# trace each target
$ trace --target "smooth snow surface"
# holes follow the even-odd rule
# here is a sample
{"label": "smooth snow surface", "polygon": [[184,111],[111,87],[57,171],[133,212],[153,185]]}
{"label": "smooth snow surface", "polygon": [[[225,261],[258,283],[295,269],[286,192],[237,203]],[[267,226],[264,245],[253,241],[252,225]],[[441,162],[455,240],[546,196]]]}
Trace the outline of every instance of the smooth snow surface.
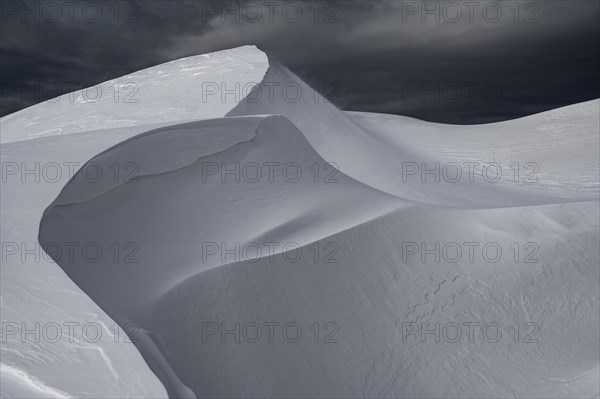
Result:
{"label": "smooth snow surface", "polygon": [[[123,263],[106,256],[93,264],[80,256],[54,258],[75,285],[52,263],[2,263],[3,320],[8,309],[13,320],[39,320],[45,308],[49,317],[72,317],[89,322],[91,308],[98,319],[112,322],[80,289],[125,330],[134,323],[136,347],[171,397],[545,397],[599,397],[599,358],[599,100],[583,103],[508,122],[466,127],[433,124],[402,117],[338,111],[283,66],[272,61],[261,88],[293,82],[302,87],[299,101],[288,101],[275,90],[276,98],[249,96],[223,118],[134,128],[124,128],[37,139],[2,146],[2,160],[72,155],[104,170],[130,162],[138,166],[134,178],[114,179],[110,174],[91,184],[80,171],[66,185],[15,185],[12,191],[2,190],[3,241],[7,232],[13,241],[30,239],[41,216],[38,239],[42,245],[54,242],[95,242],[105,249],[115,242],[137,244],[136,263]],[[94,397],[109,391],[133,396],[164,395],[131,344],[100,342],[96,346],[108,362],[72,356],[91,366],[77,378],[65,379],[63,370],[50,372],[43,366],[69,363],[69,344],[28,345],[14,339],[2,345],[3,377],[16,396],[32,397],[32,391]],[[474,323],[499,325],[502,334],[495,343],[476,328],[471,342],[464,326],[462,338],[453,343],[454,329],[441,337],[404,334],[407,323],[448,326]],[[465,253],[458,261],[406,255],[403,243],[442,243],[478,243],[473,262]],[[455,183],[407,172],[407,166],[435,166],[478,162],[472,182],[466,176]],[[481,246],[492,242],[504,252],[497,262],[482,259]],[[492,183],[484,178],[481,169],[492,162],[502,166],[502,178]],[[49,305],[21,303],[30,295]],[[104,377],[102,364],[121,386]],[[297,325],[282,335],[282,325]],[[255,341],[257,324],[263,335]]]}

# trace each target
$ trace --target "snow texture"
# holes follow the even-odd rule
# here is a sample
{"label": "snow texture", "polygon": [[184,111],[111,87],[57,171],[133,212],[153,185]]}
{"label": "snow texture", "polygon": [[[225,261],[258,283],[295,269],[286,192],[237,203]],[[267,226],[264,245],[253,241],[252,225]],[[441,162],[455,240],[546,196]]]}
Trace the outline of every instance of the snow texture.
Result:
{"label": "snow texture", "polygon": [[[135,242],[138,263],[123,263],[105,255],[92,264],[77,251],[73,259],[47,251],[56,261],[24,262],[14,255],[2,264],[2,321],[100,321],[107,326],[116,321],[135,341],[135,346],[104,339],[98,342],[23,342],[17,334],[2,342],[2,394],[8,397],[63,396],[278,397],[414,397],[599,397],[599,289],[599,100],[590,101],[512,121],[467,127],[436,124],[399,116],[339,111],[287,69],[251,46],[205,56],[212,81],[261,81],[239,104],[219,103],[202,112],[189,96],[180,98],[169,87],[187,87],[193,79],[181,71],[203,57],[192,57],[143,71],[143,81],[154,82],[164,73],[177,76],[132,111],[112,105],[53,115],[40,104],[3,119],[2,162],[78,160],[108,171],[112,165],[136,164],[135,177],[118,179],[106,174],[92,183],[84,178],[85,165],[66,184],[9,182],[2,191],[2,241],[34,242],[39,220],[39,243],[94,242],[107,249],[113,242]],[[455,261],[447,253],[407,255],[407,243],[458,244],[464,255]],[[463,177],[454,182],[449,167],[441,180],[412,169],[436,166],[462,166]],[[281,87],[292,82],[301,90],[299,101],[291,101],[276,89],[274,98],[258,94],[277,83]],[[503,250],[498,260],[481,250],[488,242]],[[425,327],[433,331],[437,322],[443,331],[424,335],[409,329]],[[61,136],[43,137],[39,130],[61,128]],[[493,163],[503,168],[499,180],[485,167]],[[497,324],[501,334],[482,332],[480,326]],[[444,327],[461,326],[463,336],[454,342],[455,331]],[[178,113],[161,112],[165,103],[182,110]],[[477,243],[471,261],[464,243]],[[465,325],[479,323],[470,341]],[[209,67],[227,63],[231,71]],[[37,125],[23,128],[36,116]],[[466,175],[471,162],[473,180]],[[257,325],[262,335],[255,341]]]}

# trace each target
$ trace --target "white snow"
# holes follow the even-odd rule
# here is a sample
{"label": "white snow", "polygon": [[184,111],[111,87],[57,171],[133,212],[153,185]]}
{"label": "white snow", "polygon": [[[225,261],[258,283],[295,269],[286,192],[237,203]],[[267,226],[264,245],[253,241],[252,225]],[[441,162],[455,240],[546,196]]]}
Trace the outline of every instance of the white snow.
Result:
{"label": "white snow", "polygon": [[[105,249],[115,242],[137,244],[137,263],[116,262],[107,255],[94,264],[80,257],[24,263],[14,255],[2,264],[2,321],[99,320],[105,325],[135,323],[138,350],[172,397],[599,397],[599,358],[599,100],[583,103],[508,122],[467,127],[434,124],[403,117],[341,111],[327,103],[291,72],[273,60],[261,86],[294,82],[303,92],[299,102],[286,101],[277,89],[275,100],[242,101],[223,119],[225,112],[174,119],[154,119],[156,124],[39,138],[10,129],[14,143],[2,144],[2,162],[86,160],[104,170],[130,162],[136,165],[135,181],[104,175],[92,185],[80,170],[68,184],[10,181],[2,187],[2,240],[34,243],[39,220],[39,242],[95,242]],[[3,382],[25,375],[9,395],[29,398],[32,387],[75,396],[160,396],[166,393],[131,344],[114,344],[112,338],[95,342],[23,343],[13,335],[2,346]],[[501,180],[490,184],[479,172],[471,183],[466,178],[454,183],[402,173],[407,164],[500,163],[504,172]],[[406,327],[422,324],[497,323],[503,333],[498,342],[488,342],[477,329],[472,343],[464,336],[457,342],[407,334]],[[405,244],[463,244],[477,242],[474,262],[465,255],[455,262],[406,254]],[[207,325],[232,329],[237,323],[264,327],[258,343],[206,334]],[[281,326],[292,321],[303,329],[299,343],[282,339]],[[177,61],[148,71],[147,80],[180,73]],[[482,257],[481,246],[492,242],[504,252],[496,263]],[[65,127],[69,114],[43,124],[45,130]],[[266,322],[280,323],[274,341],[267,340]],[[524,181],[530,170],[523,165],[534,164],[536,182]],[[177,104],[177,93],[166,92],[164,97]],[[230,172],[237,167],[242,175],[238,182]],[[109,119],[121,109],[103,110]],[[331,331],[338,342],[323,342]],[[228,251],[238,244],[250,251]],[[535,342],[523,342],[533,330]],[[10,127],[25,122],[15,116]],[[521,174],[513,180],[514,163]],[[238,63],[228,64],[236,75]],[[279,244],[266,254],[269,243]],[[265,75],[259,62],[256,74]],[[81,352],[77,345],[95,350]],[[339,165],[337,173],[327,163]]]}
{"label": "white snow", "polygon": [[29,375],[24,371],[0,363],[0,375],[2,379],[3,390],[2,397],[10,397],[19,396],[27,392],[28,397],[33,398],[71,398],[68,394],[57,390],[44,384],[44,383]]}

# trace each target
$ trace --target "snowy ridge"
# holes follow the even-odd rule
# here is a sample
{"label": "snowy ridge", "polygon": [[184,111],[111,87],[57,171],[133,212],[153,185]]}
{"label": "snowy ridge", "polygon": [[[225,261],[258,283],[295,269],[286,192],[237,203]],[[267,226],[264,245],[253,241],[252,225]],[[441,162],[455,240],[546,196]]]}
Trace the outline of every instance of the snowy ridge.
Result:
{"label": "snowy ridge", "polygon": [[[399,197],[424,203],[462,207],[487,208],[555,203],[599,199],[600,193],[599,152],[600,101],[596,100],[566,107],[515,120],[487,125],[457,126],[428,123],[410,118],[379,114],[343,113],[313,90],[283,65],[271,60],[270,66],[261,85],[255,86],[252,92],[231,111],[228,116],[244,115],[279,114],[285,115],[302,131],[318,153],[330,162],[337,164],[342,172],[372,187]],[[420,168],[424,162],[426,168],[432,169],[438,164],[459,163],[464,176],[456,182],[424,185],[419,175],[404,181],[402,173],[414,164]],[[274,91],[274,99],[256,93],[266,93],[274,82],[300,87],[301,97],[290,102],[283,90]],[[502,168],[501,179],[492,185],[484,179],[483,167],[495,162]],[[515,180],[522,182],[528,174],[525,165],[529,166],[539,181],[534,184],[514,184]],[[480,163],[473,166],[473,182],[467,177],[468,163]],[[520,175],[515,179],[514,162],[519,164]],[[571,157],[576,151],[578,159]],[[450,181],[455,176],[448,173]]]}
{"label": "snowy ridge", "polygon": [[[231,90],[236,84],[243,88],[260,82],[268,65],[266,55],[254,46],[243,46],[238,48],[184,58],[158,65],[84,89],[60,96],[6,116],[0,119],[1,143],[98,130],[164,123],[173,123],[220,117],[230,110],[241,98],[242,89],[238,89],[236,96],[221,96],[223,85]],[[53,86],[44,89],[52,93]]]}

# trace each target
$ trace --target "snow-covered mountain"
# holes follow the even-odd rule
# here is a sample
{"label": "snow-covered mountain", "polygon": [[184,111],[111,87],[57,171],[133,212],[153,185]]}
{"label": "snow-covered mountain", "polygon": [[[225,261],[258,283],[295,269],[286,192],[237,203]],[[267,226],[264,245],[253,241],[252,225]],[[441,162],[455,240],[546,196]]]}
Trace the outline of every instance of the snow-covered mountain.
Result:
{"label": "snow-covered mountain", "polygon": [[[136,74],[139,87],[149,87],[167,73],[174,81],[154,90],[149,100],[128,111],[115,104],[72,105],[53,116],[40,104],[0,120],[3,136],[2,161],[10,166],[2,190],[2,241],[35,245],[39,222],[39,242],[49,250],[37,261],[10,246],[2,263],[2,323],[99,322],[110,336],[93,343],[81,338],[77,343],[22,340],[21,330],[2,341],[2,384],[7,396],[165,396],[187,397],[598,397],[599,361],[599,100],[583,103],[508,122],[465,127],[428,123],[405,117],[340,111],[284,67],[251,46],[163,64]],[[200,112],[194,88],[209,87],[184,69],[204,66],[211,83],[228,82],[241,87],[262,80],[245,98],[212,96],[216,103]],[[82,168],[70,179],[33,181],[12,170],[21,163],[77,162]],[[71,258],[52,250],[52,243],[92,243],[108,252],[117,243],[117,252],[90,260],[88,252],[75,251]],[[131,335],[146,364],[132,346],[115,337],[115,321]],[[190,88],[181,98],[171,87]],[[89,179],[89,168],[107,172]],[[292,86],[300,95],[278,90]]]}

